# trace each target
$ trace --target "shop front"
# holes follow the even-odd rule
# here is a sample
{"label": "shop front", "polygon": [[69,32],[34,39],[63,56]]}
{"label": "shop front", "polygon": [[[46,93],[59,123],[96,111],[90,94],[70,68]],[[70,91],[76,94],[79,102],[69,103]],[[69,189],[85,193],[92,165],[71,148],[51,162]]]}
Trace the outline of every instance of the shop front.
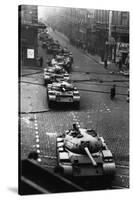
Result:
{"label": "shop front", "polygon": [[122,64],[126,64],[126,60],[129,55],[129,43],[127,43],[117,42],[116,49],[116,60],[119,60],[120,57],[122,60]]}

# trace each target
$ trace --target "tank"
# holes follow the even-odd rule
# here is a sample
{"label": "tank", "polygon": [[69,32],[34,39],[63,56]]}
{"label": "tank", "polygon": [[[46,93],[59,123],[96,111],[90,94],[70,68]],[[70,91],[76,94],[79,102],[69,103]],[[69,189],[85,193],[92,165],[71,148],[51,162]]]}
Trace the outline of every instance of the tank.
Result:
{"label": "tank", "polygon": [[64,105],[68,104],[73,106],[77,109],[79,109],[80,105],[80,95],[78,90],[77,87],[73,86],[72,83],[69,82],[65,80],[61,81],[61,80],[58,82],[53,82],[52,84],[48,84],[47,87],[47,95],[48,103],[49,107],[53,107],[55,104],[55,106],[57,105],[66,104]]}
{"label": "tank", "polygon": [[68,56],[62,55],[56,55],[55,60],[55,61],[58,66],[62,66],[68,73],[72,70],[72,61],[73,63],[72,59],[72,55],[66,55]]}
{"label": "tank", "polygon": [[52,82],[57,80],[55,79],[65,78],[63,79],[69,80],[69,75],[65,69],[64,71],[64,68],[60,66],[54,65],[56,66],[50,67],[48,67],[44,69],[44,83],[45,87],[48,83],[52,83]]}
{"label": "tank", "polygon": [[73,124],[73,125],[72,129],[68,130],[61,136],[57,137],[57,158],[58,168],[62,174],[72,176],[113,176],[115,173],[115,164],[112,153],[111,152],[108,148],[103,138],[98,135],[95,130],[91,129],[84,128],[80,128],[77,124]]}

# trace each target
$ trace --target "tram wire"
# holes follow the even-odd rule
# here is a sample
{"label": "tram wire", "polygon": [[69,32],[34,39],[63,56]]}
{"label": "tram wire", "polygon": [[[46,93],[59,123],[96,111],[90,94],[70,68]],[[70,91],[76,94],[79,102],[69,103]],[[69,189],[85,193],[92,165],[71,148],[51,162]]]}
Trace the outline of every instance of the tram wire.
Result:
{"label": "tram wire", "polygon": [[[100,86],[100,84],[102,83],[86,83],[89,81],[83,81],[83,84],[82,82],[78,84],[89,85],[96,85]],[[124,88],[128,88],[128,86],[123,86],[117,85],[117,87]],[[102,84],[101,86],[112,86],[107,84],[106,84]],[[103,80],[103,82],[104,82],[104,81]]]}
{"label": "tram wire", "polygon": [[42,73],[43,70],[40,70],[40,71],[32,73],[24,74],[20,75],[20,77],[30,76],[31,75],[38,74]]}

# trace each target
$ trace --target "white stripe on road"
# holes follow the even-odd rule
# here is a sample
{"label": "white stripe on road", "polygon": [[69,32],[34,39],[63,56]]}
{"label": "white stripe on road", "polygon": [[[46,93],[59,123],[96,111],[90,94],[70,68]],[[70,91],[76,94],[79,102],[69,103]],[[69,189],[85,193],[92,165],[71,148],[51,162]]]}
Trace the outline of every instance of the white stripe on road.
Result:
{"label": "white stripe on road", "polygon": [[36,143],[39,143],[39,138],[37,138],[36,141]]}
{"label": "white stripe on road", "polygon": [[35,127],[36,131],[38,128],[38,126],[36,124]]}
{"label": "white stripe on road", "polygon": [[35,147],[40,148],[40,145],[38,144],[35,145],[37,146]]}
{"label": "white stripe on road", "polygon": [[38,125],[37,122],[38,121],[35,121],[35,125]]}
{"label": "white stripe on road", "polygon": [[42,161],[41,158],[38,158],[37,161],[40,162]]}
{"label": "white stripe on road", "polygon": [[37,153],[40,153],[40,149],[37,149]]}
{"label": "white stripe on road", "polygon": [[[37,119],[36,115],[34,115],[35,121],[34,126],[35,124],[35,133],[36,141],[36,145],[35,145],[37,149],[38,150],[36,150],[38,154],[40,154],[40,144],[38,144],[40,140],[39,141],[39,137],[38,126]],[[37,161],[40,162],[43,160],[40,158],[38,158]],[[39,156],[40,156],[41,155],[39,155]]]}
{"label": "white stripe on road", "polygon": [[38,127],[38,124],[35,124],[35,127]]}
{"label": "white stripe on road", "polygon": [[46,132],[46,135],[50,136],[57,135],[57,133],[56,132],[52,133],[50,132]]}

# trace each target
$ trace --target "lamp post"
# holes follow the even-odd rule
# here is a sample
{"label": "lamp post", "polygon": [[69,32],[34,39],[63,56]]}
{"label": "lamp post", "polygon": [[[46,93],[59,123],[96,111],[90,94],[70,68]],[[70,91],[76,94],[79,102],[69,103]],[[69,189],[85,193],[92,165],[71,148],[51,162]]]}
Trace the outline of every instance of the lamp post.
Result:
{"label": "lamp post", "polygon": [[112,19],[112,11],[109,11],[109,25],[108,29],[109,27],[108,36],[108,41],[110,41],[111,35],[111,31]]}
{"label": "lamp post", "polygon": [[108,55],[110,59],[112,57],[111,46],[111,39],[112,33],[111,35],[112,31],[111,29],[112,23],[112,11],[109,11],[109,20],[108,33],[108,52],[109,54]]}

